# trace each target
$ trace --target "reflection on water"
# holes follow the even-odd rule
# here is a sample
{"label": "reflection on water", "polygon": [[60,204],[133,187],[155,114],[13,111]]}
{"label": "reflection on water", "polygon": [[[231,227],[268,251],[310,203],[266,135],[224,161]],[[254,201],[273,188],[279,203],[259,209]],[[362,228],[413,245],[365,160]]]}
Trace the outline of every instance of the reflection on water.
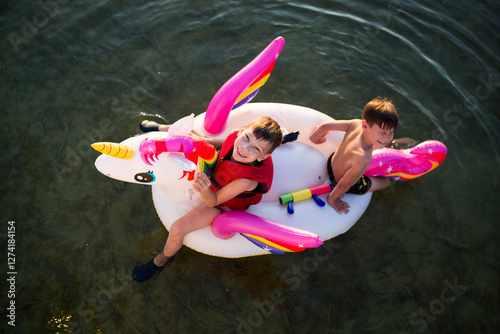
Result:
{"label": "reflection on water", "polygon": [[[132,333],[140,332],[273,333],[317,332],[334,333],[442,333],[497,332],[499,260],[496,193],[499,188],[499,104],[498,1],[483,0],[479,2],[325,1],[302,2],[268,1],[241,4],[234,1],[156,1],[144,2],[89,1],[8,1],[0,6],[2,36],[0,62],[3,133],[2,139],[2,222],[16,221],[16,326],[19,332]],[[402,118],[397,135],[444,141],[449,155],[441,167],[417,180],[394,184],[374,196],[366,213],[350,231],[317,249],[295,254],[237,259],[218,259],[183,248],[173,265],[152,282],[137,285],[130,276],[134,264],[148,260],[160,249],[167,235],[156,215],[149,188],[110,180],[92,167],[97,154],[88,145],[101,140],[120,141],[139,132],[138,125],[143,118],[170,123],[188,114],[203,112],[219,87],[280,34],[287,42],[269,81],[254,100],[290,103],[315,108],[339,119],[358,118],[365,103],[377,95],[392,97]],[[1,327],[11,329],[4,310]]]}

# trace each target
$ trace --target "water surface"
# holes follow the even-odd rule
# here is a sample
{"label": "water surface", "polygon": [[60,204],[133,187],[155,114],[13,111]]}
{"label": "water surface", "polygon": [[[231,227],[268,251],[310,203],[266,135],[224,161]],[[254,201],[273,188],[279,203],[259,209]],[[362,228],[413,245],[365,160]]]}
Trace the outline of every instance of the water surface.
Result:
{"label": "water surface", "polygon": [[[20,333],[402,333],[497,333],[500,327],[498,311],[500,256],[499,252],[498,205],[500,146],[499,123],[500,81],[498,48],[500,2],[496,1],[286,1],[270,0],[254,2],[226,1],[23,1],[4,1],[0,8],[1,23],[0,95],[2,103],[2,239],[3,277],[8,278],[8,221],[15,221],[16,297],[8,297],[8,284],[2,284],[2,329]],[[149,260],[162,246],[167,234],[156,214],[148,188],[111,180],[98,173],[92,165],[97,155],[88,145],[99,140],[121,141],[137,133],[140,120],[147,118],[170,123],[188,114],[203,112],[220,86],[261,51],[272,40],[281,34],[287,42],[271,77],[254,101],[289,103],[315,108],[337,119],[359,118],[363,105],[377,95],[391,97],[402,119],[397,134],[422,140],[437,139],[447,144],[449,155],[441,167],[419,179],[394,185],[374,195],[367,212],[349,232],[325,243],[322,248],[294,254],[237,259],[212,258],[183,247],[174,265],[150,283],[136,284],[130,276],[134,264]],[[9,326],[6,309],[13,299],[16,305],[15,328]]]}

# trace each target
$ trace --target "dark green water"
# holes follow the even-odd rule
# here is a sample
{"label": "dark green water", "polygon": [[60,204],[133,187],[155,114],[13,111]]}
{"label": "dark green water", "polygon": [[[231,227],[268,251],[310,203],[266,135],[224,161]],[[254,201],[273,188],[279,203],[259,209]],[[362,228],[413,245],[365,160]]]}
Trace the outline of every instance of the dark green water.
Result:
{"label": "dark green water", "polygon": [[[498,333],[500,329],[499,302],[500,265],[498,216],[500,179],[499,64],[500,3],[496,1],[275,1],[135,1],[7,0],[0,5],[0,86],[2,131],[0,248],[1,268],[0,328],[7,333],[460,333]],[[397,136],[442,140],[450,151],[442,166],[418,180],[394,184],[388,189],[375,194],[366,213],[351,230],[320,248],[295,254],[237,259],[212,258],[183,247],[174,265],[150,283],[135,284],[130,275],[135,263],[149,260],[163,245],[167,234],[157,217],[148,188],[104,178],[92,165],[97,155],[88,145],[99,140],[120,141],[137,133],[139,121],[145,118],[172,122],[187,114],[204,112],[217,89],[264,48],[273,38],[284,35],[286,44],[271,77],[254,101],[298,104],[314,108],[339,119],[358,118],[365,103],[377,95],[391,97],[402,117]],[[8,234],[9,226],[15,226],[15,234]]]}

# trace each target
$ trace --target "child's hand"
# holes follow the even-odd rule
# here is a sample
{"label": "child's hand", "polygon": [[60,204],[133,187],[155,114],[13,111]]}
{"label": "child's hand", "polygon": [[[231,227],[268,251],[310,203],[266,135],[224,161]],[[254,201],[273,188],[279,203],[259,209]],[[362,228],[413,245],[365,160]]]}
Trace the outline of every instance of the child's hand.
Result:
{"label": "child's hand", "polygon": [[327,198],[328,204],[335,209],[336,212],[340,214],[345,213],[346,215],[349,211],[349,204],[341,200],[342,197],[343,199],[343,196],[341,196],[339,197],[333,201],[330,201],[330,197]]}
{"label": "child's hand", "polygon": [[207,175],[203,173],[198,173],[197,175],[196,173],[194,180],[193,187],[195,191],[200,192],[205,190],[210,189],[211,182]]}
{"label": "child's hand", "polygon": [[206,141],[207,139],[207,137],[197,131],[193,129],[190,133],[187,134],[187,136],[188,136],[195,140],[200,141]]}
{"label": "child's hand", "polygon": [[316,144],[320,144],[326,142],[326,135],[328,132],[323,130],[321,126],[319,125],[314,128],[314,129],[311,133],[309,137],[309,138],[312,142]]}

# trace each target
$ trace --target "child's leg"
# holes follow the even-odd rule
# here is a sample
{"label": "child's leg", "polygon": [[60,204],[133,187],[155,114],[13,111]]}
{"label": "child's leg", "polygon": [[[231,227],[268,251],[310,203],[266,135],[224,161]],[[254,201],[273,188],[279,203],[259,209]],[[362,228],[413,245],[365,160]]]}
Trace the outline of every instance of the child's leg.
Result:
{"label": "child's leg", "polygon": [[[171,126],[170,124],[159,124],[153,121],[145,120],[143,121],[142,121],[140,125],[140,129],[144,132],[158,131],[163,132],[168,132]],[[202,133],[192,128],[191,132],[201,138],[206,137]]]}
{"label": "child's leg", "polygon": [[182,246],[184,237],[189,233],[196,230],[209,226],[220,213],[219,209],[207,206],[205,203],[201,203],[185,215],[174,222],[171,227],[169,235],[164,250],[148,263],[135,267],[131,276],[138,282],[144,282],[159,274],[165,267],[168,267],[173,260],[175,254]]}
{"label": "child's leg", "polygon": [[162,253],[158,254],[154,261],[157,266],[163,265],[167,260],[169,258],[173,257],[182,246],[184,237],[189,233],[203,228],[209,226],[213,221],[221,212],[219,209],[207,206],[205,203],[201,203],[185,215],[174,222],[170,229],[168,238]]}
{"label": "child's leg", "polygon": [[413,139],[408,137],[404,137],[402,138],[394,139],[385,146],[388,147],[396,149],[404,149],[412,147],[416,145],[418,143]]}
{"label": "child's leg", "polygon": [[372,182],[372,186],[370,187],[369,192],[373,192],[375,191],[384,189],[390,186],[390,181],[392,181],[388,178],[382,177],[369,177]]}

